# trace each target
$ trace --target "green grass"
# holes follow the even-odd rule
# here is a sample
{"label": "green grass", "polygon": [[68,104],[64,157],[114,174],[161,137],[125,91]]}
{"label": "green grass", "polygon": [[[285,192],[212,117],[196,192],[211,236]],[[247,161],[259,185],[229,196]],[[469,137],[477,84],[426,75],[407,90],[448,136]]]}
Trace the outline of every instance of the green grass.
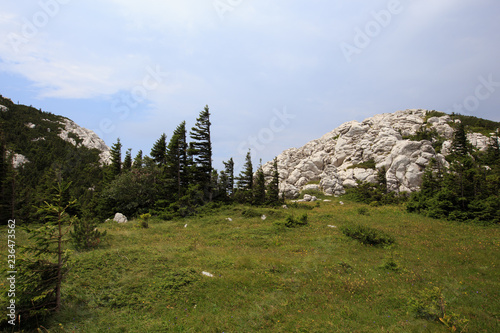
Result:
{"label": "green grass", "polygon": [[[152,218],[147,229],[138,228],[137,220],[121,225],[109,221],[99,228],[108,232],[107,239],[94,251],[73,253],[72,266],[63,287],[64,309],[45,326],[52,332],[269,332],[448,332],[443,324],[415,317],[408,302],[429,288],[439,287],[446,301],[446,310],[470,320],[463,332],[494,332],[500,330],[500,274],[499,263],[500,238],[498,227],[484,227],[439,221],[408,213],[400,206],[372,207],[343,200],[346,204],[341,206],[337,201],[322,204],[309,210],[297,209],[248,208],[238,205],[220,208],[212,214],[180,220],[163,221]],[[341,229],[356,224],[368,226],[393,236],[396,242],[389,248],[365,245],[344,235]],[[289,215],[299,216],[306,213],[308,224],[297,228],[279,228]],[[6,263],[6,240],[0,247],[2,263]],[[18,244],[26,240],[19,229]],[[368,208],[369,214],[358,214],[360,208]],[[203,276],[202,271],[210,272],[214,277]]]}

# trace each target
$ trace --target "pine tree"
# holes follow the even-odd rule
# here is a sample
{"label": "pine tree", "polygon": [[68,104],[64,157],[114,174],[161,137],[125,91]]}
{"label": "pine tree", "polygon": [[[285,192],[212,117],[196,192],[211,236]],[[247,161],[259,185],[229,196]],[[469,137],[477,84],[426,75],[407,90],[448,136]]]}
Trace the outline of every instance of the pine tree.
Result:
{"label": "pine tree", "polygon": [[194,176],[196,182],[201,185],[209,201],[212,201],[211,177],[212,173],[212,151],[210,127],[211,126],[210,119],[210,114],[208,104],[200,113],[195,126],[191,129],[190,136],[193,141],[190,150],[196,168]]}
{"label": "pine tree", "polygon": [[232,198],[234,195],[234,163],[233,158],[230,158],[228,162],[223,162],[223,163],[225,167],[224,173],[226,180],[224,183],[225,185],[225,190],[229,198]]}
{"label": "pine tree", "polygon": [[185,121],[183,121],[175,130],[169,143],[167,148],[168,152],[167,157],[167,162],[168,178],[173,180],[176,187],[175,190],[180,198],[188,187],[188,174],[189,170],[188,165],[188,156],[187,158],[188,145],[186,139],[186,134]]}
{"label": "pine tree", "polygon": [[277,159],[276,157],[273,161],[272,178],[267,187],[266,198],[267,196],[266,202],[271,205],[274,205],[279,204],[280,200],[279,193],[279,175]]}
{"label": "pine tree", "polygon": [[161,167],[166,165],[167,159],[167,146],[166,139],[167,137],[165,133],[163,133],[153,146],[153,147],[150,154],[152,158],[155,162],[157,164]]}
{"label": "pine tree", "polygon": [[135,169],[141,169],[143,166],[143,154],[142,150],[139,150],[139,151],[134,159],[132,167]]}
{"label": "pine tree", "polygon": [[127,170],[127,171],[131,170],[132,164],[132,160],[131,153],[132,149],[130,147],[126,152],[125,157],[123,163],[123,170]]}
{"label": "pine tree", "polygon": [[69,208],[76,204],[76,200],[68,201],[66,199],[68,190],[71,183],[66,183],[62,180],[58,180],[51,198],[50,202],[46,201],[39,211],[46,223],[37,229],[26,229],[33,243],[23,250],[32,254],[29,258],[21,260],[19,266],[23,268],[19,278],[19,287],[21,296],[20,302],[20,312],[25,318],[29,318],[33,315],[44,315],[59,311],[62,305],[61,292],[61,287],[65,272],[65,265],[67,258],[64,248],[65,237],[69,230],[66,225],[71,225],[74,219],[68,213]]}
{"label": "pine tree", "polygon": [[453,154],[460,156],[465,156],[468,154],[470,145],[467,139],[467,137],[464,124],[461,122],[459,123],[458,123],[457,127],[454,133],[454,137],[452,143],[452,150]]}
{"label": "pine tree", "polygon": [[122,167],[122,157],[121,153],[122,145],[119,138],[118,138],[116,143],[111,147],[111,165],[109,166],[109,170],[107,178],[108,182],[113,180],[114,179],[121,173]]}
{"label": "pine tree", "polygon": [[261,205],[265,203],[266,197],[265,175],[262,169],[262,164],[260,164],[255,176],[255,178],[253,186],[253,204],[256,205]]}
{"label": "pine tree", "polygon": [[252,202],[253,178],[253,169],[250,149],[247,153],[245,161],[244,168],[240,173],[237,179],[237,200],[241,202],[250,203]]}

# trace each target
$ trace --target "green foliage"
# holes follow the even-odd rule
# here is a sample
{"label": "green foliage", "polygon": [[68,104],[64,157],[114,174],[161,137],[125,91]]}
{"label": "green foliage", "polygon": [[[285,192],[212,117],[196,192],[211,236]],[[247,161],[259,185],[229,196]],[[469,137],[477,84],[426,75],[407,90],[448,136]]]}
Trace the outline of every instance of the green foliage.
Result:
{"label": "green foliage", "polygon": [[186,133],[185,122],[183,121],[175,130],[169,143],[167,149],[167,154],[166,158],[167,164],[167,173],[166,178],[171,179],[172,188],[171,192],[177,193],[178,198],[182,197],[189,183],[189,168],[187,155],[188,145],[186,139]]}
{"label": "green foliage", "polygon": [[212,166],[212,153],[211,134],[210,129],[211,125],[210,118],[210,113],[208,105],[206,105],[203,111],[201,111],[195,125],[190,132],[190,136],[192,140],[189,150],[189,154],[192,156],[195,168],[194,170],[194,177],[196,182],[201,185],[207,200],[212,202],[212,190],[211,186]]}
{"label": "green foliage", "polygon": [[139,169],[143,167],[143,154],[142,150],[139,150],[139,151],[134,159],[132,166],[135,169]]}
{"label": "green foliage", "polygon": [[310,196],[322,197],[324,196],[323,192],[319,190],[309,189],[308,189],[300,192],[300,194],[299,198],[303,198],[305,194],[312,195]]}
{"label": "green foliage", "polygon": [[123,163],[123,170],[129,171],[131,169],[132,165],[131,149],[129,148],[126,152],[125,157]]}
{"label": "green foliage", "polygon": [[288,205],[288,207],[298,209],[309,210],[313,210],[314,208],[315,207],[309,204],[294,202],[290,202]]}
{"label": "green foliage", "polygon": [[426,288],[418,292],[418,296],[410,298],[408,304],[410,311],[414,314],[416,318],[420,318],[432,321],[440,322],[452,331],[454,332],[458,330],[463,331],[467,325],[469,320],[451,312],[447,314],[446,311],[446,303],[441,288],[434,287],[432,288]]}
{"label": "green foliage", "polygon": [[161,167],[166,165],[167,161],[167,148],[166,137],[167,137],[165,133],[163,133],[153,146],[150,154],[152,159],[157,165]]}
{"label": "green foliage", "polygon": [[100,203],[101,217],[119,212],[123,213],[127,216],[135,216],[141,212],[146,211],[151,207],[153,207],[159,196],[165,186],[164,182],[160,176],[160,169],[156,167],[148,169],[134,169],[129,172],[121,174],[104,189],[100,195]]}
{"label": "green foliage", "polygon": [[151,217],[151,215],[150,213],[147,213],[140,215],[139,224],[140,227],[145,229],[149,228],[149,221]]}
{"label": "green foliage", "polygon": [[362,182],[358,181],[357,186],[346,190],[345,197],[357,202],[374,205],[375,206],[379,205],[398,204],[407,200],[405,193],[388,192],[387,187],[386,172],[385,168],[380,168],[377,173],[377,183]]}
{"label": "green foliage", "polygon": [[433,117],[441,117],[446,115],[446,113],[434,110],[431,110],[427,112],[425,118],[425,122],[429,121],[427,120]]}
{"label": "green foliage", "polygon": [[54,188],[54,194],[38,210],[45,223],[37,229],[25,227],[31,242],[28,246],[24,247],[22,252],[23,258],[20,262],[19,269],[19,287],[21,296],[18,305],[18,314],[30,325],[61,309],[61,288],[63,279],[67,270],[66,263],[69,255],[64,249],[64,245],[69,228],[63,226],[74,223],[74,218],[67,213],[68,209],[75,204],[77,200],[69,201],[65,200],[65,194],[71,184],[60,181]]}
{"label": "green foliage", "polygon": [[500,205],[499,201],[500,179],[500,159],[495,147],[495,140],[493,140],[490,148],[485,152],[474,152],[466,137],[464,128],[461,124],[456,131],[453,142],[453,153],[447,157],[449,164],[448,168],[441,166],[433,159],[424,172],[422,187],[420,192],[413,193],[407,205],[407,211],[421,213],[434,218],[444,218],[459,221],[472,221],[482,224],[500,223]]}
{"label": "green foliage", "polygon": [[360,207],[357,209],[357,213],[360,215],[369,215],[369,212],[367,207]]}
{"label": "green foliage", "polygon": [[366,245],[383,246],[387,246],[392,245],[395,241],[394,237],[381,230],[363,225],[359,224],[355,224],[342,227],[341,230],[345,235],[362,243]]}
{"label": "green foliage", "polygon": [[[88,194],[88,188],[99,188],[103,178],[99,155],[100,151],[81,146],[77,147],[57,136],[65,125],[60,123],[66,121],[66,118],[42,111],[29,106],[15,104],[10,100],[0,96],[0,104],[7,107],[8,111],[0,112],[0,143],[3,163],[8,169],[6,173],[0,173],[0,185],[4,185],[0,188],[0,205],[8,206],[8,209],[0,209],[3,214],[8,213],[9,217],[15,216],[18,221],[24,223],[32,223],[37,220],[36,209],[48,198],[43,193],[51,186],[53,171],[58,170],[62,178],[73,183],[69,191],[71,196],[78,199],[78,205],[71,208],[72,212],[81,216],[83,208],[88,205],[91,198]],[[30,161],[15,170],[6,162],[9,156],[4,153],[8,151],[23,155]],[[2,218],[0,223],[5,224],[6,219]],[[25,126],[33,123],[33,128]]]}
{"label": "green foliage", "polygon": [[111,164],[109,167],[107,177],[107,181],[111,181],[115,179],[121,172],[122,168],[122,156],[121,152],[122,146],[120,139],[121,138],[118,138],[116,143],[112,145],[111,150]]}
{"label": "green foliage", "polygon": [[361,168],[368,169],[376,169],[376,164],[374,160],[372,159],[370,159],[370,160],[356,164],[353,165],[348,167],[347,169]]}
{"label": "green foliage", "polygon": [[500,122],[497,122],[480,118],[474,116],[470,116],[458,114],[453,114],[451,118],[460,120],[460,123],[464,125],[469,131],[480,133],[484,135],[489,136],[493,132],[500,128]]}
{"label": "green foliage", "polygon": [[106,236],[106,231],[99,231],[97,227],[98,227],[99,223],[97,219],[87,218],[76,219],[73,226],[74,230],[70,234],[73,243],[76,249],[83,250],[88,250],[96,247],[102,242],[102,238]]}
{"label": "green foliage", "polygon": [[287,228],[295,228],[305,226],[308,224],[308,215],[304,213],[305,214],[301,214],[298,218],[292,215],[288,215],[285,220],[284,222],[277,222],[275,223],[279,226],[283,226]]}
{"label": "green foliage", "polygon": [[246,153],[245,163],[243,169],[237,179],[237,191],[235,194],[235,200],[240,203],[251,203],[253,198],[253,167],[251,158],[251,154],[250,150]]}
{"label": "green foliage", "polygon": [[242,214],[243,217],[247,218],[251,218],[258,217],[262,216],[262,212],[256,209],[252,208],[247,208],[243,210],[241,214]]}
{"label": "green foliage", "polygon": [[256,174],[253,186],[253,204],[256,205],[261,205],[265,203],[266,199],[266,195],[265,176],[261,166],[260,166],[256,173]]}

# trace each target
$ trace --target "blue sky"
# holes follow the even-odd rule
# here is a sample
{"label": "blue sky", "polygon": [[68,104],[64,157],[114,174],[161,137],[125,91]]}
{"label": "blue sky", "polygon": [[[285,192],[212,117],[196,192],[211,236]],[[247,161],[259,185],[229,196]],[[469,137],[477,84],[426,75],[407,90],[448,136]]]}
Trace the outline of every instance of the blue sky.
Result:
{"label": "blue sky", "polygon": [[0,94],[19,102],[71,118],[81,126],[94,130],[111,146],[119,136],[124,147],[133,149],[133,156],[141,148],[146,155],[163,132],[169,137],[177,125],[185,120],[191,128],[200,111],[208,104],[212,114],[212,138],[215,166],[220,169],[223,161],[232,157],[241,165],[247,150],[251,148],[255,163],[268,161],[285,149],[300,146],[327,133],[344,122],[408,108],[422,108],[467,114],[500,121],[500,2],[496,0],[416,0],[412,1],[310,0],[168,0],[41,0],[37,1],[3,1],[0,7]]}

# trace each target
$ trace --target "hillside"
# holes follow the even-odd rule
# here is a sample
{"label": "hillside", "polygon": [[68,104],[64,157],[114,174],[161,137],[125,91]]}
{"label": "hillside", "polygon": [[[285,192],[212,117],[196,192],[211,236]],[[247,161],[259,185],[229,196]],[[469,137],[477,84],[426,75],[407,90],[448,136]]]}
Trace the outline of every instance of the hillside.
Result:
{"label": "hillside", "polygon": [[[500,325],[498,321],[500,290],[500,236],[498,228],[446,222],[407,213],[398,206],[372,207],[347,201],[342,205],[337,201],[290,205],[288,209],[253,208],[237,205],[212,209],[196,217],[166,221],[150,219],[148,229],[141,228],[138,219],[121,225],[110,220],[98,228],[109,233],[94,251],[74,252],[69,263],[70,270],[63,285],[64,309],[43,326],[53,332],[257,332],[450,332],[448,328],[431,315],[442,306],[449,324],[457,325],[457,332],[497,332]],[[369,226],[394,237],[395,243],[390,246],[365,245],[345,235],[342,229],[356,224]],[[307,213],[308,225],[287,229],[284,224],[288,215],[297,216]],[[19,230],[17,235],[19,244],[26,243],[26,235]],[[415,302],[428,308],[415,313]],[[6,242],[1,242],[0,253],[7,253]]]}
{"label": "hillside", "polygon": [[[102,165],[109,163],[110,155],[109,147],[94,133],[77,125],[67,118],[39,110],[32,107],[13,103],[10,99],[0,96],[0,146],[2,150],[2,168],[6,168],[2,175],[2,197],[0,201],[2,220],[5,224],[5,218],[13,215],[11,201],[15,198],[14,210],[19,220],[29,220],[33,213],[33,206],[37,206],[46,199],[44,194],[49,186],[47,182],[56,173],[61,177],[73,183],[71,196],[78,198],[86,195],[86,191],[98,184]],[[9,167],[13,164],[14,170]]]}
{"label": "hillside", "polygon": [[[376,182],[377,170],[384,168],[388,190],[398,192],[413,192],[420,189],[425,168],[431,159],[435,159],[443,166],[449,165],[445,158],[450,152],[454,129],[457,123],[463,122],[468,128],[467,139],[477,150],[485,151],[493,137],[497,136],[500,123],[462,115],[447,115],[440,112],[418,109],[376,115],[361,122],[353,121],[345,123],[318,139],[312,141],[299,148],[293,148],[283,151],[277,158],[281,184],[279,189],[289,198],[297,197],[300,191],[304,189],[320,190],[329,195],[343,195],[347,188],[356,187],[357,181],[366,182]],[[271,175],[272,162],[264,164],[264,173]]]}

